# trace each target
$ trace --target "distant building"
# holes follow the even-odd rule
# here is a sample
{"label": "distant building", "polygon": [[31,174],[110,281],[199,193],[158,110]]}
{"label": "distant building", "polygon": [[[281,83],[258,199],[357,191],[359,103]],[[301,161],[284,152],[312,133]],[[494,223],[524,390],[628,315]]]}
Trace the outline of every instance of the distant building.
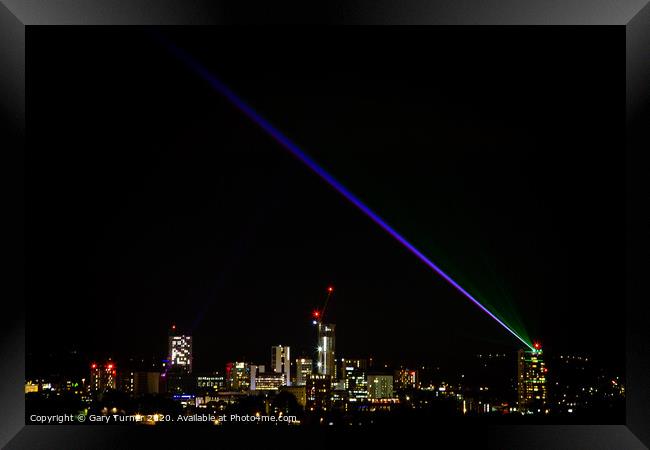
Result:
{"label": "distant building", "polygon": [[317,365],[316,370],[318,374],[331,376],[331,379],[336,379],[335,346],[335,324],[325,324],[318,322],[318,329],[317,356]]}
{"label": "distant building", "polygon": [[219,391],[225,390],[226,386],[224,374],[215,372],[213,373],[197,375],[196,378],[196,384],[197,392],[204,393],[213,393]]}
{"label": "distant building", "polygon": [[25,394],[32,393],[36,393],[40,391],[40,383],[37,381],[30,380],[25,383]]}
{"label": "distant building", "polygon": [[194,385],[194,380],[191,375],[192,371],[192,338],[190,335],[177,333],[175,325],[170,332],[168,339],[168,357],[165,376],[167,392],[173,394],[174,398],[182,398],[178,396],[188,395],[192,392]]}
{"label": "distant building", "polygon": [[326,411],[331,409],[331,389],[332,379],[330,375],[313,374],[308,377],[306,387],[306,409],[309,411]]}
{"label": "distant building", "polygon": [[122,370],[118,377],[118,390],[125,393],[130,394],[134,394],[134,382],[135,372],[132,370]]}
{"label": "distant building", "polygon": [[138,396],[148,394],[157,394],[161,392],[160,385],[161,373],[157,371],[137,371],[133,373],[133,395]]}
{"label": "distant building", "polygon": [[233,391],[246,391],[250,389],[251,385],[251,369],[250,365],[244,362],[231,362],[226,364],[226,382],[227,388]]}
{"label": "distant building", "polygon": [[171,334],[168,339],[169,358],[170,370],[178,372],[191,373],[192,371],[192,337],[184,334],[179,335]]}
{"label": "distant building", "polygon": [[284,385],[289,386],[291,385],[291,380],[290,347],[284,346],[278,345],[280,346],[273,346],[272,349],[271,362],[271,366],[272,372],[276,373],[280,373],[284,375],[285,379]]}
{"label": "distant building", "polygon": [[112,361],[107,361],[104,365],[93,362],[90,367],[90,374],[89,391],[92,393],[103,393],[109,390],[115,390],[117,385],[117,369],[116,364]]}
{"label": "distant building", "polygon": [[304,408],[306,406],[307,400],[306,390],[306,386],[284,386],[280,388],[280,391],[285,391],[290,393],[294,395],[296,399],[298,404]]}
{"label": "distant building", "polygon": [[547,384],[546,380],[547,372],[543,358],[543,353],[536,343],[534,350],[529,350],[519,349],[518,354],[517,388],[518,400],[518,411],[523,414],[542,413],[547,413]]}
{"label": "distant building", "polygon": [[297,358],[296,361],[296,384],[299,386],[306,386],[307,378],[313,373],[313,360],[309,358]]}
{"label": "distant building", "polygon": [[368,398],[373,399],[378,399],[393,398],[393,375],[368,375],[367,379],[368,387]]}
{"label": "distant building", "polygon": [[395,371],[394,378],[394,387],[397,389],[416,389],[418,386],[418,371],[413,369],[400,369]]}
{"label": "distant building", "polygon": [[339,371],[342,385],[342,389],[348,393],[348,398],[352,401],[356,401],[366,399],[368,398],[367,365],[367,360],[363,359],[341,359],[340,371]]}
{"label": "distant building", "polygon": [[285,386],[286,380],[286,375],[282,373],[270,372],[265,373],[259,373],[256,375],[251,383],[251,390],[278,390],[280,387]]}

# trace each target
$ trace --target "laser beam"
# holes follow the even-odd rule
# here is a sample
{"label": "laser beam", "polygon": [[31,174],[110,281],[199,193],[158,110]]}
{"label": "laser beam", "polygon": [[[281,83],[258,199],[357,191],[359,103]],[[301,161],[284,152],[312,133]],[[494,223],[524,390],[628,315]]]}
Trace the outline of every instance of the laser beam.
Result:
{"label": "laser beam", "polygon": [[468,292],[380,217],[301,149],[267,120],[250,106],[224,83],[216,77],[205,67],[180,48],[169,42],[165,43],[172,53],[224,97],[237,109],[263,130],[281,146],[337,191],[381,228],[396,240],[475,305],[530,349],[534,350],[533,346],[484,306]]}

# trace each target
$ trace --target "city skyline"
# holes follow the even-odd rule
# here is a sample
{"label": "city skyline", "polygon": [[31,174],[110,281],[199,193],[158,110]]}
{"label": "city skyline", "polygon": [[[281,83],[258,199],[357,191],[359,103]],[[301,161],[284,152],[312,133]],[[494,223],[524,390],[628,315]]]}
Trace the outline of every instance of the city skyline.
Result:
{"label": "city skyline", "polygon": [[[590,356],[565,354],[556,356],[550,365],[559,371],[550,375],[541,344],[536,342],[533,349],[519,349],[514,360],[505,353],[476,354],[478,364],[450,377],[438,368],[381,364],[371,358],[353,359],[332,355],[336,369],[328,372],[319,364],[311,364],[304,375],[299,366],[307,360],[299,356],[290,362],[290,345],[270,345],[271,353],[268,361],[232,361],[225,364],[225,371],[193,373],[192,337],[174,324],[167,329],[168,356],[157,363],[145,365],[108,360],[89,363],[89,377],[49,377],[27,380],[25,386],[29,417],[34,417],[48,402],[58,401],[62,412],[70,413],[75,397],[83,414],[117,415],[139,417],[157,403],[157,416],[168,417],[171,410],[188,417],[209,413],[209,417],[227,417],[220,413],[238,411],[263,394],[265,408],[258,403],[257,416],[261,408],[272,414],[293,413],[297,424],[327,418],[328,424],[340,423],[342,413],[344,422],[360,420],[372,425],[374,415],[396,414],[404,420],[407,410],[436,411],[440,418],[460,416],[520,416],[549,417],[564,420],[571,417],[583,418],[601,414],[601,420],[616,420],[624,397],[623,378],[589,364]],[[315,346],[323,342],[320,332],[310,338]],[[334,339],[334,324],[329,324],[328,338]],[[164,405],[164,399],[173,400],[178,406]],[[280,407],[280,397],[290,402]],[[268,405],[271,400],[276,405],[271,412]],[[318,348],[319,361],[324,352]],[[115,397],[118,392],[129,397]],[[218,419],[211,419],[216,424],[222,424]],[[42,403],[34,403],[39,395]],[[146,407],[155,398],[161,399]],[[290,399],[298,403],[293,408]]]}
{"label": "city skyline", "polygon": [[[222,370],[224,362],[253,362],[270,374],[269,345],[289,345],[292,360],[301,355],[333,370],[325,327],[336,324],[335,353],[351,358],[438,365],[454,372],[480,354],[515,354],[521,344],[428,268],[422,262],[272,140],[151,37],[134,31],[131,40],[91,31],[83,43],[64,32],[48,40],[35,31],[32,84],[49,95],[29,106],[36,136],[30,176],[49,189],[33,189],[27,216],[31,228],[27,366],[28,377],[65,363],[48,356],[73,352],[90,359],[164,358],[171,344],[158,338],[173,323],[192,337],[192,374]],[[239,45],[215,52],[219,39],[206,31],[181,36],[171,31],[166,35],[214,73],[374,211],[498,316],[541,343],[548,354],[586,352],[614,372],[623,373],[623,313],[617,301],[623,276],[603,262],[620,257],[615,240],[604,239],[616,230],[612,212],[620,183],[608,175],[612,162],[591,152],[610,145],[615,132],[607,127],[615,98],[592,100],[592,90],[616,77],[592,61],[595,49],[576,64],[574,48],[564,48],[561,34],[550,40],[528,30],[517,44],[505,30],[488,38],[478,30],[462,36],[436,30],[434,37],[459,37],[454,52],[434,39],[433,47],[423,46],[424,31],[411,30],[403,34],[375,33],[371,49],[366,38],[347,30],[339,35],[309,34],[314,49],[298,61],[293,51],[271,57],[273,48],[291,49],[292,35],[280,33],[261,44],[234,31]],[[65,152],[51,153],[48,145],[70,124],[75,124]],[[54,54],[66,61],[67,72],[39,78]],[[570,68],[568,81],[546,66],[550,53]],[[328,286],[337,287],[322,324],[310,314],[321,310]],[[58,98],[77,84],[94,95]],[[320,327],[325,344],[319,358],[313,345]],[[117,68],[126,62],[134,68],[129,77]],[[557,109],[558,99],[570,98],[570,106]],[[519,44],[536,50],[522,57]],[[107,88],[97,92],[92,88],[103,79]],[[420,57],[434,48],[436,57],[429,60]],[[485,71],[495,59],[500,72]],[[89,53],[82,65],[77,55]],[[339,61],[331,68],[322,61]]]}

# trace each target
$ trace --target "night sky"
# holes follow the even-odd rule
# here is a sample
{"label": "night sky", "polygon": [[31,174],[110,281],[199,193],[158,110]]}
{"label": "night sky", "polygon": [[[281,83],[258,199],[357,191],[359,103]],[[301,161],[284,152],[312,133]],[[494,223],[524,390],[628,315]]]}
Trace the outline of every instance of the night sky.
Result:
{"label": "night sky", "polygon": [[[290,345],[295,355],[316,345],[309,313],[323,302],[328,284],[337,288],[326,314],[337,326],[338,355],[405,361],[452,361],[486,350],[515,351],[521,344],[265,134],[173,56],[143,28],[77,29],[56,28],[29,29],[28,97],[27,220],[28,369],[40,371],[48,356],[75,349],[88,358],[165,355],[167,330],[172,323],[193,333],[196,370],[222,369],[226,360],[245,359],[268,365],[271,345]],[[160,32],[197,58],[436,263],[507,320],[552,351],[591,351],[606,364],[622,368],[624,336],[623,209],[623,152],[618,137],[624,125],[624,65],[609,36],[625,32],[612,28],[437,28],[288,28],[167,29]]]}

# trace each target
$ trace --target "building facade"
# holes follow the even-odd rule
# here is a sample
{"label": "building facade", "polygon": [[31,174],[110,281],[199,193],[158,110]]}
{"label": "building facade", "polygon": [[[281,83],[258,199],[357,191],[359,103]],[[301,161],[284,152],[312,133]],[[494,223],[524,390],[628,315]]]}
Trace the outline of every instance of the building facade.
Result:
{"label": "building facade", "polygon": [[109,361],[104,364],[100,364],[93,362],[90,367],[90,375],[89,390],[91,393],[100,394],[110,390],[115,390],[117,386],[117,369],[116,365],[113,361]]}
{"label": "building facade", "polygon": [[340,376],[343,390],[347,391],[349,400],[354,401],[364,400],[368,398],[367,367],[367,360],[363,359],[341,359]]}
{"label": "building facade", "polygon": [[170,370],[187,373],[192,373],[192,337],[188,335],[172,335],[169,336],[169,343],[168,347]]}
{"label": "building facade", "polygon": [[251,390],[270,390],[274,391],[278,390],[281,386],[286,386],[286,379],[285,374],[281,373],[271,372],[262,372],[253,377],[251,383]]}
{"label": "building facade", "polygon": [[316,372],[321,375],[327,375],[332,379],[336,379],[335,345],[335,324],[326,324],[318,322],[317,363]]}
{"label": "building facade", "polygon": [[271,362],[271,366],[272,372],[277,373],[283,374],[285,378],[284,386],[291,386],[291,381],[290,346],[280,346],[272,346]]}
{"label": "building facade", "polygon": [[382,399],[393,398],[393,375],[369,375],[367,379],[368,387],[368,399]]}
{"label": "building facade", "polygon": [[328,375],[317,374],[313,374],[308,377],[306,387],[306,407],[307,411],[327,411],[331,409],[332,378]]}
{"label": "building facade", "polygon": [[[250,389],[251,385],[251,366],[244,362],[231,362],[226,364],[226,382],[227,388],[233,391],[245,391]],[[253,369],[257,372],[257,366]]]}
{"label": "building facade", "polygon": [[417,370],[411,369],[400,369],[395,371],[394,378],[395,389],[416,389],[418,386],[418,381]]}
{"label": "building facade", "polygon": [[548,371],[544,363],[542,350],[536,345],[535,350],[528,350],[520,349],[518,352],[518,367],[517,376],[518,412],[525,414],[534,414],[547,413],[547,384],[546,379]]}
{"label": "building facade", "polygon": [[301,386],[305,386],[308,378],[313,372],[313,360],[310,358],[297,358],[296,361],[296,385]]}
{"label": "building facade", "polygon": [[150,394],[157,394],[161,392],[160,383],[161,373],[156,371],[137,371],[133,373],[133,392],[135,396]]}

